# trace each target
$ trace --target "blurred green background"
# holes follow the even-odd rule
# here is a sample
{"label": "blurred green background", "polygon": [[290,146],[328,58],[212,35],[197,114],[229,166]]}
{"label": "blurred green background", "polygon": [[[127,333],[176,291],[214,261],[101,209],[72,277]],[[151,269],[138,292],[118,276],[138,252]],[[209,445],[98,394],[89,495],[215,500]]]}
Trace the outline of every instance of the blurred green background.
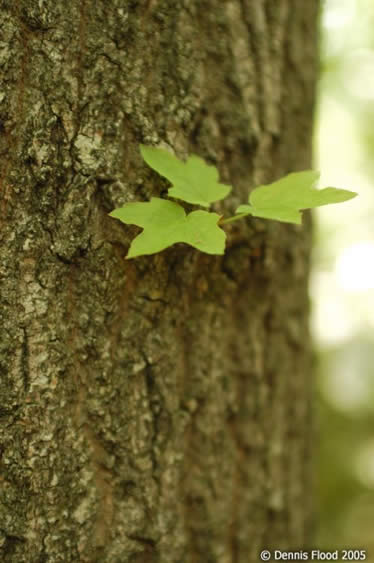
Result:
{"label": "blurred green background", "polygon": [[368,550],[368,561],[374,562],[374,85],[374,0],[326,0],[323,5],[321,28],[321,76],[319,86],[319,100],[315,133],[315,168],[321,170],[321,186],[335,186],[359,192],[359,197],[345,204],[319,210],[316,214],[316,243],[314,255],[314,273],[311,279],[311,295],[313,302],[312,330],[319,352],[319,376],[318,380],[319,404],[319,521],[318,546],[326,549],[349,548],[363,548]]}

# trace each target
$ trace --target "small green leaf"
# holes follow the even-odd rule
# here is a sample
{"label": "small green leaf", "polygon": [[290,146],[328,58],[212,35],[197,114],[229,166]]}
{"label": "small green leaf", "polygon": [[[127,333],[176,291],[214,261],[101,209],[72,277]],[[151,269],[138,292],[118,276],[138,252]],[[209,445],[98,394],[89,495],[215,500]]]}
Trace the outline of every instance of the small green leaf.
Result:
{"label": "small green leaf", "polygon": [[330,187],[320,190],[315,189],[315,185],[319,177],[319,173],[311,170],[290,174],[275,182],[268,185],[259,186],[250,193],[249,200],[249,205],[242,205],[237,208],[236,213],[245,214],[249,214],[258,217],[299,224],[301,223],[301,210],[318,207],[329,204],[344,202],[355,197],[357,193],[345,190]]}
{"label": "small green leaf", "polygon": [[173,185],[168,191],[168,195],[186,202],[207,207],[213,202],[221,200],[226,197],[231,190],[231,186],[220,184],[218,172],[214,166],[207,165],[199,156],[192,155],[184,162],[180,160],[165,150],[158,148],[141,145],[141,153],[145,162],[162,176],[169,180]]}
{"label": "small green leaf", "polygon": [[223,254],[225,246],[225,233],[217,224],[220,218],[218,214],[199,210],[186,215],[184,209],[176,203],[158,198],[151,198],[151,202],[143,202],[129,203],[113,211],[109,215],[120,220],[124,223],[136,225],[144,229],[132,242],[127,258],[133,258],[139,256],[157,253],[178,242],[183,242],[209,254]]}

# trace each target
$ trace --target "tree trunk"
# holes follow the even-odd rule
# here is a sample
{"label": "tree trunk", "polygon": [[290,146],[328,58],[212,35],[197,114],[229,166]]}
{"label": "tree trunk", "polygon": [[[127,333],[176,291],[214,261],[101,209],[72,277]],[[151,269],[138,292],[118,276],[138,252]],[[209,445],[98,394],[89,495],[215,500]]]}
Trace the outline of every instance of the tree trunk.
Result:
{"label": "tree trunk", "polygon": [[289,172],[309,168],[316,68],[316,39],[318,0],[181,0],[74,0],[64,3],[47,0],[1,0],[0,64],[4,79],[0,96],[1,185],[1,282],[0,401],[1,432],[0,561],[16,563],[66,562],[131,563],[246,563],[259,560],[260,549],[300,549],[307,545],[310,528],[311,376],[307,318],[308,310],[307,283],[310,240],[310,220],[302,228],[253,218],[227,226],[228,246],[225,256],[209,256],[181,243],[155,256],[123,260],[137,228],[124,226],[107,214],[127,201],[143,201],[163,194],[167,185],[140,158],[139,143],[171,147],[180,158],[193,153],[218,166],[223,182],[235,185],[232,196],[214,208],[226,214],[245,201],[250,187],[276,179]]}

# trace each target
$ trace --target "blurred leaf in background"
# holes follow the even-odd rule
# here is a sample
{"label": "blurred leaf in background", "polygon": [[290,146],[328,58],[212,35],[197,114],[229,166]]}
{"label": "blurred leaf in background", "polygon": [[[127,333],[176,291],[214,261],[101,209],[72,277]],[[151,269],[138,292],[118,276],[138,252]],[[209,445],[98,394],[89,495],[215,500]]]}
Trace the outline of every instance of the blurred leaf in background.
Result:
{"label": "blurred leaf in background", "polygon": [[319,545],[328,549],[359,547],[369,550],[368,561],[374,561],[374,244],[374,3],[370,0],[327,0],[324,4],[322,19],[322,50],[319,104],[316,128],[316,167],[322,171],[321,181],[324,185],[335,184],[359,192],[360,196],[346,207],[342,206],[330,215],[322,209],[317,212],[316,250],[314,260],[314,272],[311,282],[311,294],[314,301],[313,330],[319,348],[320,366],[319,387],[320,401],[319,510]]}

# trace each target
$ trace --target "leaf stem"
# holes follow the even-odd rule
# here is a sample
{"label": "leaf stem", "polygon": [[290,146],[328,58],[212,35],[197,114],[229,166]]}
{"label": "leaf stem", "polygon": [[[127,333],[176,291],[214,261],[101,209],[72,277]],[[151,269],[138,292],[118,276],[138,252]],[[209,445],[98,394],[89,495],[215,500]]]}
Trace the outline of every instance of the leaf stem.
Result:
{"label": "leaf stem", "polygon": [[224,219],[219,222],[221,225],[230,223],[238,220],[249,214],[247,213],[242,213],[235,215],[226,219]]}

